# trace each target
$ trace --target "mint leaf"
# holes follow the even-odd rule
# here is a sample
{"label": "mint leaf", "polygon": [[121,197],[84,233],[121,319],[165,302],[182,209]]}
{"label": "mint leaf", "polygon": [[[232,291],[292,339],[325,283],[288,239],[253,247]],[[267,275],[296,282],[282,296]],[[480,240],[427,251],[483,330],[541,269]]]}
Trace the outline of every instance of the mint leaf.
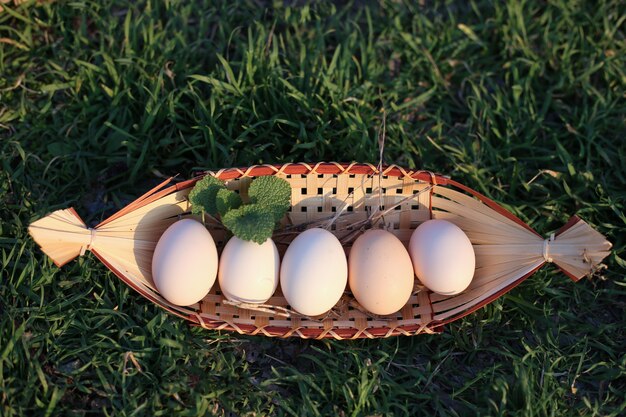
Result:
{"label": "mint leaf", "polygon": [[261,205],[266,207],[273,217],[275,222],[278,222],[285,214],[291,205],[291,185],[285,180],[275,176],[262,176],[254,179],[249,187],[248,194],[252,203]]}
{"label": "mint leaf", "polygon": [[275,226],[275,220],[265,207],[258,204],[248,204],[227,212],[222,218],[222,223],[236,236],[241,239],[254,242],[261,244],[271,237]]}
{"label": "mint leaf", "polygon": [[207,175],[197,182],[188,197],[192,207],[192,213],[200,215],[204,212],[214,216],[218,213],[216,202],[216,198],[218,191],[225,188],[224,182],[210,175]]}
{"label": "mint leaf", "polygon": [[234,191],[223,188],[224,189],[219,189],[216,195],[216,206],[217,210],[222,217],[230,210],[236,209],[240,207],[242,203],[241,197],[236,193]]}

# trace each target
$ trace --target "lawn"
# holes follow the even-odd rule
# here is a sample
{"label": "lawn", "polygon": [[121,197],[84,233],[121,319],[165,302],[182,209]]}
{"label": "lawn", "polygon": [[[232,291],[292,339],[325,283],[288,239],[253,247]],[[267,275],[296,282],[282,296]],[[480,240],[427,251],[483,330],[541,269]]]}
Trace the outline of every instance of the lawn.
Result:
{"label": "lawn", "polygon": [[[626,216],[624,210],[626,195],[626,8],[622,1],[363,1],[310,4],[298,1],[193,2],[187,1],[31,1],[1,6],[0,25],[0,415],[5,416],[199,416],[317,415],[322,416],[622,416],[626,414]],[[347,342],[268,339],[194,329],[129,289],[89,253],[60,269],[44,256],[27,234],[27,224],[56,209],[73,206],[88,224],[95,225],[169,175],[188,178],[199,170],[264,163],[334,161],[378,162],[378,135],[384,119],[386,126],[385,162],[444,173],[499,202],[546,237],[576,213],[608,237],[614,246],[601,275],[574,283],[554,267],[546,266],[507,295],[446,328],[443,334]]]}

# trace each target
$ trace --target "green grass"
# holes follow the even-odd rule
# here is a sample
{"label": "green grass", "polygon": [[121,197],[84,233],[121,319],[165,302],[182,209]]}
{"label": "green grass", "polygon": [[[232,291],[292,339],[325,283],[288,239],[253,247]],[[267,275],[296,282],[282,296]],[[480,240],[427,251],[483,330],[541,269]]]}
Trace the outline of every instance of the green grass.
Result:
{"label": "green grass", "polygon": [[[626,414],[625,216],[626,180],[626,56],[624,28],[626,9],[621,1],[423,2],[363,2],[289,6],[290,2],[244,2],[238,7],[219,2],[146,1],[56,2],[39,4],[33,0],[0,13],[0,416],[284,415],[617,416]],[[501,299],[446,328],[444,334],[349,342],[265,339],[199,330],[166,313],[129,289],[90,254],[59,269],[45,257],[27,235],[26,225],[54,209],[72,206],[92,225],[124,206],[164,176],[179,174],[185,179],[200,169],[293,161],[378,161],[377,134],[386,114],[385,162],[442,172],[500,202],[545,236],[576,213],[615,243],[604,278],[572,283],[553,267],[546,267]]]}

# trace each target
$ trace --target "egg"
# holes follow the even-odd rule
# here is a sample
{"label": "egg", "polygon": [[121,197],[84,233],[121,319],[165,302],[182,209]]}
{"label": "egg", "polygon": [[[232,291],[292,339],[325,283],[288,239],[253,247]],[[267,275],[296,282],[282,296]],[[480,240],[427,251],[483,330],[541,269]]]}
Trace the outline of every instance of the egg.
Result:
{"label": "egg", "polygon": [[200,222],[190,219],[184,219],[176,222],[167,228],[158,241],[152,258],[152,275],[154,283],[159,292],[166,300],[175,305],[186,306],[197,303],[205,297],[216,280],[218,263],[218,256],[216,246],[212,237],[206,228]]}
{"label": "egg", "polygon": [[344,250],[338,239],[329,231],[319,228],[312,228],[301,233],[290,244],[283,258],[280,273],[280,283],[283,294],[289,304],[295,311],[308,316],[318,316],[330,310],[340,299],[346,287],[347,281],[347,262]]}
{"label": "egg", "polygon": [[418,226],[411,236],[409,244],[409,252],[417,278],[425,286],[433,292],[444,295],[455,295],[465,290],[471,282],[475,271],[475,254],[471,242],[465,233],[457,225],[445,220],[436,219],[426,221]]}
{"label": "egg", "polygon": [[401,241],[393,234],[385,230],[368,230],[356,239],[350,251],[348,260],[349,280],[349,286],[354,296],[361,306],[373,314],[386,315],[394,313],[401,309],[408,301],[412,293],[414,281],[414,271],[410,256]]}
{"label": "egg", "polygon": [[228,300],[249,303],[264,303],[272,296],[276,289],[279,281],[280,258],[277,248],[272,240],[268,239],[262,244],[244,240],[233,236],[226,245],[220,257],[218,273],[218,279],[221,291]]}

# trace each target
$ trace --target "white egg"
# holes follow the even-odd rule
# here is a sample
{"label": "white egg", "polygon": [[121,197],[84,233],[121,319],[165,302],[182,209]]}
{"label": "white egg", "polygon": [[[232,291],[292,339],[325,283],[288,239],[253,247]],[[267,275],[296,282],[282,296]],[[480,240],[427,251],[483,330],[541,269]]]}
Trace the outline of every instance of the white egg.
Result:
{"label": "white egg", "polygon": [[160,294],[172,304],[183,306],[195,304],[204,298],[210,290],[216,279],[218,263],[217,250],[213,238],[205,227],[197,221],[190,219],[183,219],[169,226],[159,239],[154,252],[152,262],[152,274],[153,280]]}
{"label": "white egg", "polygon": [[331,309],[340,299],[346,287],[347,281],[347,262],[344,250],[338,239],[329,231],[319,228],[312,228],[301,233],[292,241],[285,254],[281,265],[280,278],[282,292],[290,306],[299,313],[309,316],[321,315]]}
{"label": "white egg", "polygon": [[225,246],[220,258],[218,273],[218,278],[221,291],[229,300],[250,303],[264,303],[272,296],[278,285],[279,277],[280,260],[278,251],[274,243],[270,238],[261,244],[232,237]]}
{"label": "white egg", "polygon": [[417,278],[431,291],[444,295],[455,295],[465,290],[472,281],[475,270],[475,254],[471,242],[465,233],[457,226],[449,221],[437,219],[424,222],[413,232],[409,244],[409,252]]}

